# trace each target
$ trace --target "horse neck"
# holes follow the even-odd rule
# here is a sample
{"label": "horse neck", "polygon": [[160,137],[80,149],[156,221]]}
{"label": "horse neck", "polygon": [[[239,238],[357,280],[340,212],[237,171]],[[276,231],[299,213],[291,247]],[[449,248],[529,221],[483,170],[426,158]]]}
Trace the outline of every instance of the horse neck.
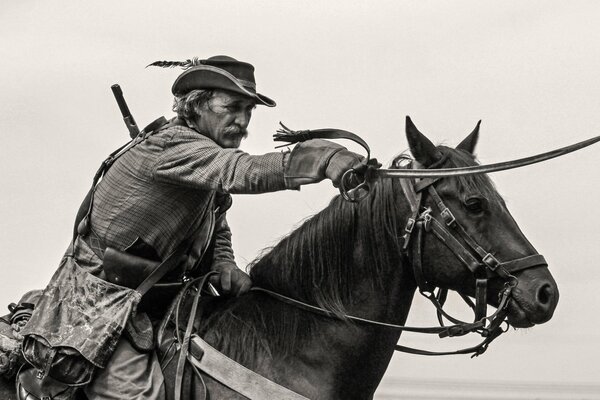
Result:
{"label": "horse neck", "polygon": [[393,307],[404,277],[401,252],[401,239],[399,235],[409,214],[409,207],[403,199],[401,189],[390,181],[379,181],[370,197],[359,204],[351,204],[338,197],[324,210],[311,218],[284,239],[252,267],[251,276],[255,284],[321,307],[333,312],[340,316],[354,312],[359,313],[368,318],[380,318],[388,316],[387,312]]}
{"label": "horse neck", "polygon": [[[345,314],[388,323],[403,324],[406,320],[416,287],[410,268],[401,254],[397,236],[406,221],[409,212],[406,202],[393,193],[393,187],[379,188],[372,193],[375,198],[365,199],[371,204],[351,205],[334,201],[327,211],[314,217],[280,243],[266,260],[272,263],[270,269],[277,268],[277,262],[285,259],[294,261],[287,274],[279,271],[278,279],[269,279],[259,271],[252,270],[254,281],[295,298],[323,307],[341,316]],[[389,363],[401,331],[372,326],[367,324],[346,322],[314,316],[313,339],[296,354],[298,361],[289,375],[313,376],[315,380],[335,381],[335,385],[326,389],[320,386],[319,390],[330,390],[333,398],[368,398],[378,385]],[[326,365],[323,369],[314,370],[314,365]]]}

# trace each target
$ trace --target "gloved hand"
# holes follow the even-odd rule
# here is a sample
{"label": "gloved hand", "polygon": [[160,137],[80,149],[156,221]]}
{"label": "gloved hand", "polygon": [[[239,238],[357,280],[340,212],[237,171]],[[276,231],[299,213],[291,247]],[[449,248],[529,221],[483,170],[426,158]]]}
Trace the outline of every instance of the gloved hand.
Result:
{"label": "gloved hand", "polygon": [[348,150],[342,146],[330,141],[319,139],[312,139],[297,144],[290,154],[284,173],[285,182],[287,187],[295,189],[302,185],[320,182],[326,178],[330,179],[335,187],[339,186],[341,178],[346,171],[353,168],[360,168],[364,163],[364,157]]}
{"label": "gloved hand", "polygon": [[236,266],[233,262],[226,260],[216,260],[212,266],[210,271],[215,271],[219,274],[212,275],[209,279],[210,281],[221,294],[238,296],[248,291],[251,287],[252,283],[250,277],[243,271]]}
{"label": "gloved hand", "polygon": [[[364,157],[356,153],[344,149],[334,154],[331,158],[327,166],[325,173],[326,177],[332,181],[334,187],[338,188],[340,184],[343,175],[350,169],[362,169],[364,166]],[[352,182],[352,178],[357,178],[352,174],[350,186],[355,186],[358,182]]]}

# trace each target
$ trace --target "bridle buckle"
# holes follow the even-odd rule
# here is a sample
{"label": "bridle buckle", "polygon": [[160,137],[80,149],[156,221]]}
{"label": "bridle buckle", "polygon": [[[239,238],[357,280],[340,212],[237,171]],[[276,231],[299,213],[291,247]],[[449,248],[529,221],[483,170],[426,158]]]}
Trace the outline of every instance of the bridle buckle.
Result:
{"label": "bridle buckle", "polygon": [[429,231],[431,223],[431,221],[433,218],[431,215],[432,209],[428,207],[419,215],[419,219],[421,220],[426,231]]}
{"label": "bridle buckle", "polygon": [[487,253],[482,259],[482,261],[491,271],[495,272],[495,271],[500,264],[500,263],[491,253]]}
{"label": "bridle buckle", "polygon": [[446,224],[448,226],[450,226],[457,221],[455,217],[448,207],[445,207],[441,212],[441,216]]}

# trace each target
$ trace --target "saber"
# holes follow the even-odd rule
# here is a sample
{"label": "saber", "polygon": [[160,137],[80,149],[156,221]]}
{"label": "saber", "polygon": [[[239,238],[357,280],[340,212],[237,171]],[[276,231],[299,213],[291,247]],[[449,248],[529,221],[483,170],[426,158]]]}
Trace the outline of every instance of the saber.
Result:
{"label": "saber", "polygon": [[537,155],[514,160],[485,165],[479,165],[466,167],[462,167],[438,169],[412,169],[408,170],[386,169],[379,169],[374,172],[377,176],[387,178],[438,178],[479,174],[488,173],[512,169],[530,165],[565,155],[572,152],[582,149],[600,141],[600,135],[578,143]]}
{"label": "saber", "polygon": [[[530,165],[565,155],[572,152],[582,149],[600,141],[600,135],[578,143],[544,153],[519,159],[491,164],[463,167],[436,169],[373,169],[373,176],[385,178],[438,178],[479,174],[488,173],[512,169]],[[281,141],[288,142],[280,147],[316,138],[329,139],[349,139],[361,145],[367,152],[367,164],[370,158],[370,149],[366,142],[356,134],[341,129],[329,128],[324,129],[295,131],[290,129],[280,122],[281,127],[273,137],[275,141]]]}

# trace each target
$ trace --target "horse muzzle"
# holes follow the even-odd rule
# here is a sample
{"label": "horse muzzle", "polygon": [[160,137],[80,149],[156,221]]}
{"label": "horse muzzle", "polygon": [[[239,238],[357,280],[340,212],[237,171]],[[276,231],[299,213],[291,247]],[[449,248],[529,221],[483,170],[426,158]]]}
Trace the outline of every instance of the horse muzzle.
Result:
{"label": "horse muzzle", "polygon": [[551,319],[558,303],[559,295],[558,287],[552,276],[546,267],[540,267],[523,271],[517,277],[518,281],[517,285],[512,289],[511,298],[507,308],[508,312],[507,318],[509,323],[516,328],[522,328],[544,323]]}

